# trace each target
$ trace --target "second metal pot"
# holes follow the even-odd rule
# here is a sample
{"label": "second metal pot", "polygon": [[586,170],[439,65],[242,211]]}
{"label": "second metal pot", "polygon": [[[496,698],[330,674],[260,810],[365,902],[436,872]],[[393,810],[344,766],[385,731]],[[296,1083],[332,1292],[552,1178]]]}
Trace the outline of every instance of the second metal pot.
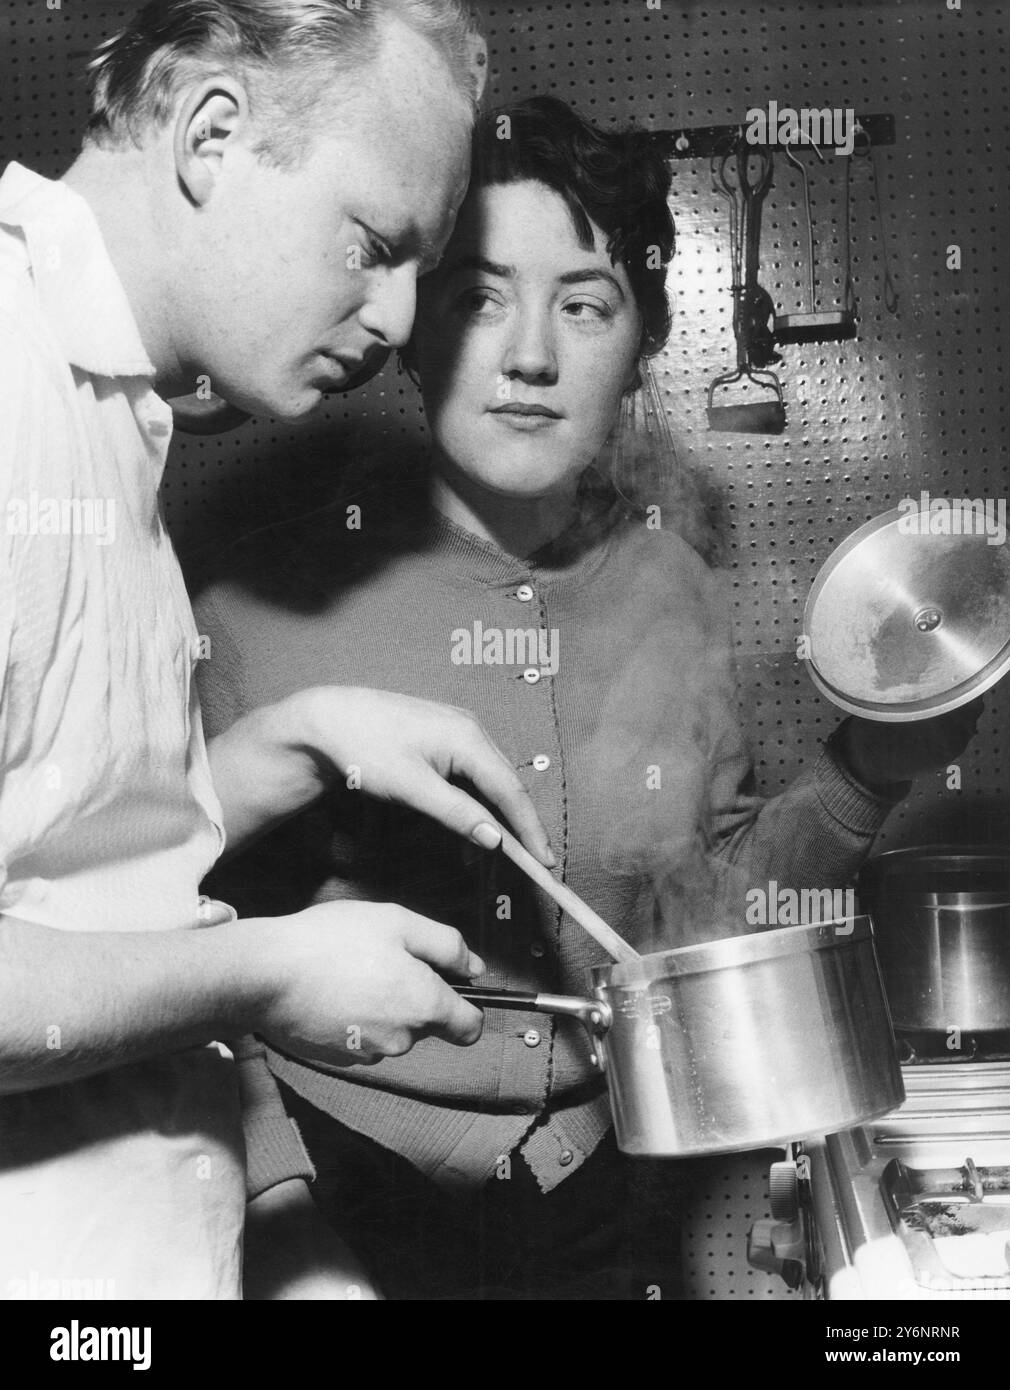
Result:
{"label": "second metal pot", "polygon": [[1010,1030],[1010,857],[989,848],[927,846],[891,851],[866,863],[859,879],[860,903],[872,916],[885,987],[896,1028],[940,1033],[959,1029],[970,1033]]}
{"label": "second metal pot", "polygon": [[643,957],[637,962],[597,967],[593,972],[593,998],[460,988],[461,995],[483,1006],[560,1013],[580,1018],[593,1034],[597,1059],[607,1076],[618,1147],[628,1155],[675,1156],[732,1152],[782,1144],[810,1134],[839,1131],[888,1112],[903,1102],[904,1092],[868,917],[848,921],[789,928],[724,939]]}

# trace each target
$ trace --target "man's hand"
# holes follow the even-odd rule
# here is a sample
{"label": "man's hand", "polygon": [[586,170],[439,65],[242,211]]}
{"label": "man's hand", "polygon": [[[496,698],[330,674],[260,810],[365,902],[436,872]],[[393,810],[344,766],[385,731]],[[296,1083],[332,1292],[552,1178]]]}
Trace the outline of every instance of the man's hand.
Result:
{"label": "man's hand", "polygon": [[243,924],[253,947],[256,977],[266,982],[267,996],[253,1023],[244,1031],[254,1031],[296,1056],[344,1065],[368,1063],[407,1052],[420,1038],[434,1036],[458,1045],[470,1045],[480,1038],[483,1012],[460,998],[435,970],[465,978],[481,973],[485,964],[469,950],[459,932],[395,905],[353,901],[321,903],[289,917],[248,921]]}
{"label": "man's hand", "polygon": [[306,1182],[293,1178],[262,1193],[248,1205],[245,1231],[243,1277],[245,1300],[350,1300],[375,1301],[382,1298],[360,1260],[327,1224],[315,1204]]}
{"label": "man's hand", "polygon": [[292,814],[317,796],[328,777],[338,776],[368,795],[409,805],[485,848],[495,848],[501,839],[493,819],[478,801],[450,783],[449,778],[467,779],[492,804],[498,807],[530,851],[548,867],[555,863],[545,831],[517,772],[486,736],[476,719],[464,710],[385,691],[335,686],[310,688],[243,717],[211,742],[209,750],[215,786],[224,810],[230,850],[278,820]]}
{"label": "man's hand", "polygon": [[[397,906],[345,901],[321,904],[289,917],[243,919],[204,929],[124,932],[62,931],[0,915],[0,1096],[62,1084],[116,1067],[223,1038],[262,1034],[294,1053],[346,1065],[405,1053],[420,1037],[435,1036],[460,1046],[474,1043],[481,1034],[483,1013],[460,998],[436,971],[467,978],[483,971],[483,962],[469,950],[459,932]],[[46,1042],[53,1018],[75,1045],[52,1049]]]}
{"label": "man's hand", "polygon": [[841,750],[844,760],[857,780],[872,791],[888,791],[897,785],[909,782],[920,773],[946,766],[962,752],[973,736],[984,707],[984,700],[980,698],[956,710],[930,719],[906,723],[884,723],[853,717],[842,726]]}

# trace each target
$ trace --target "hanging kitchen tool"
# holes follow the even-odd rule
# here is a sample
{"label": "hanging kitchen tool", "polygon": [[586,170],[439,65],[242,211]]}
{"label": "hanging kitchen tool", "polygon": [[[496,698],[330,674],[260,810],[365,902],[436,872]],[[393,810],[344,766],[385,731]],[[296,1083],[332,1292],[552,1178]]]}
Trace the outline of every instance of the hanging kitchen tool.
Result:
{"label": "hanging kitchen tool", "polygon": [[[806,168],[786,144],[785,155],[800,172],[802,178],[807,240],[807,271],[808,275],[807,308],[805,312],[775,316],[774,335],[779,344],[838,341],[854,338],[856,334],[854,303],[851,282],[848,216],[849,201],[848,197],[849,179],[847,165],[845,177],[845,225],[846,305],[843,309],[821,310],[816,309],[816,265],[809,181]],[[823,165],[824,161],[819,148],[814,144],[815,152]]]}
{"label": "hanging kitchen tool", "polygon": [[[769,151],[750,147],[741,141],[735,154],[724,156],[713,168],[713,186],[730,204],[730,244],[732,268],[733,330],[736,347],[736,368],[713,379],[708,391],[707,416],[709,428],[714,431],[769,434],[780,434],[785,426],[785,410],[781,386],[770,365],[781,360],[775,349],[770,323],[774,315],[773,301],[758,281],[761,216],[761,207],[772,181],[773,157]],[[774,392],[774,400],[743,401],[729,405],[715,405],[715,390],[745,380]],[[735,161],[736,183],[732,183],[726,173],[731,161]],[[751,159],[758,160],[757,175],[753,182],[750,175]]]}
{"label": "hanging kitchen tool", "polygon": [[851,174],[856,160],[869,162],[873,207],[878,229],[881,255],[884,273],[883,282],[883,302],[888,313],[896,315],[899,307],[899,297],[891,275],[886,232],[880,208],[879,184],[873,146],[869,132],[861,125],[857,123],[856,140],[852,155],[846,160],[845,173],[846,259],[846,280],[845,287],[846,303],[850,304],[855,314],[856,302],[851,272]]}
{"label": "hanging kitchen tool", "polygon": [[812,1134],[833,1133],[887,1113],[903,1101],[904,1092],[868,917],[776,929],[645,955],[636,961],[598,966],[591,971],[593,995],[584,997],[453,986],[459,995],[482,1007],[557,1014],[578,1019],[590,1033],[595,1058],[607,1080],[618,1148],[626,1154],[661,1156],[725,1153],[773,1146]]}
{"label": "hanging kitchen tool", "polygon": [[1010,669],[1010,546],[992,543],[992,534],[976,522],[964,535],[938,532],[936,509],[918,508],[898,507],[866,523],[835,549],[816,576],[805,606],[802,631],[808,642],[808,668],[815,685],[832,703],[850,713],[881,722],[912,722],[960,708],[990,688]]}

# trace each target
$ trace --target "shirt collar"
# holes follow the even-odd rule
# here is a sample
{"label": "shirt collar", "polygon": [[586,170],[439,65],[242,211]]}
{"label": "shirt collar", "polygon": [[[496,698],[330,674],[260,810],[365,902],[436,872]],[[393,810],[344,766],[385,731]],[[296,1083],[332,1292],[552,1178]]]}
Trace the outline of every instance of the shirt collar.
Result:
{"label": "shirt collar", "polygon": [[46,179],[16,163],[9,164],[0,181],[0,225],[21,231],[30,270],[44,317],[60,343],[70,364],[90,374],[109,377],[132,376],[154,378],[156,372],[144,347],[123,286],[109,258],[96,220],[85,199],[61,182]]}

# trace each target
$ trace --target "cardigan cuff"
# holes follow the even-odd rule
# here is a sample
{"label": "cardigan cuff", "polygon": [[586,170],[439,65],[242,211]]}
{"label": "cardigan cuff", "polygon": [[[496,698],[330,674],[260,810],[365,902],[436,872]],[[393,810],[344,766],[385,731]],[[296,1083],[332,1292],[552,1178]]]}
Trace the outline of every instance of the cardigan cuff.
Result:
{"label": "cardigan cuff", "polygon": [[870,790],[857,781],[843,760],[839,749],[841,725],[829,737],[823,747],[814,768],[814,784],[823,807],[832,818],[852,833],[865,836],[874,836],[891,811],[907,794],[912,782],[896,784],[893,793],[881,794]]}
{"label": "cardigan cuff", "polygon": [[247,1144],[247,1175],[246,1179],[247,1201],[251,1201],[259,1195],[282,1182],[297,1178],[310,1182],[316,1178],[315,1169],[309,1158],[294,1120],[285,1116],[271,1116],[256,1120],[251,1127],[247,1116],[245,1123]]}
{"label": "cardigan cuff", "polygon": [[287,1115],[276,1082],[267,1065],[265,1045],[255,1037],[245,1037],[231,1044],[237,1062],[246,1154],[246,1180],[247,1202],[275,1185],[298,1177],[308,1181],[315,1179],[315,1171],[294,1121]]}

